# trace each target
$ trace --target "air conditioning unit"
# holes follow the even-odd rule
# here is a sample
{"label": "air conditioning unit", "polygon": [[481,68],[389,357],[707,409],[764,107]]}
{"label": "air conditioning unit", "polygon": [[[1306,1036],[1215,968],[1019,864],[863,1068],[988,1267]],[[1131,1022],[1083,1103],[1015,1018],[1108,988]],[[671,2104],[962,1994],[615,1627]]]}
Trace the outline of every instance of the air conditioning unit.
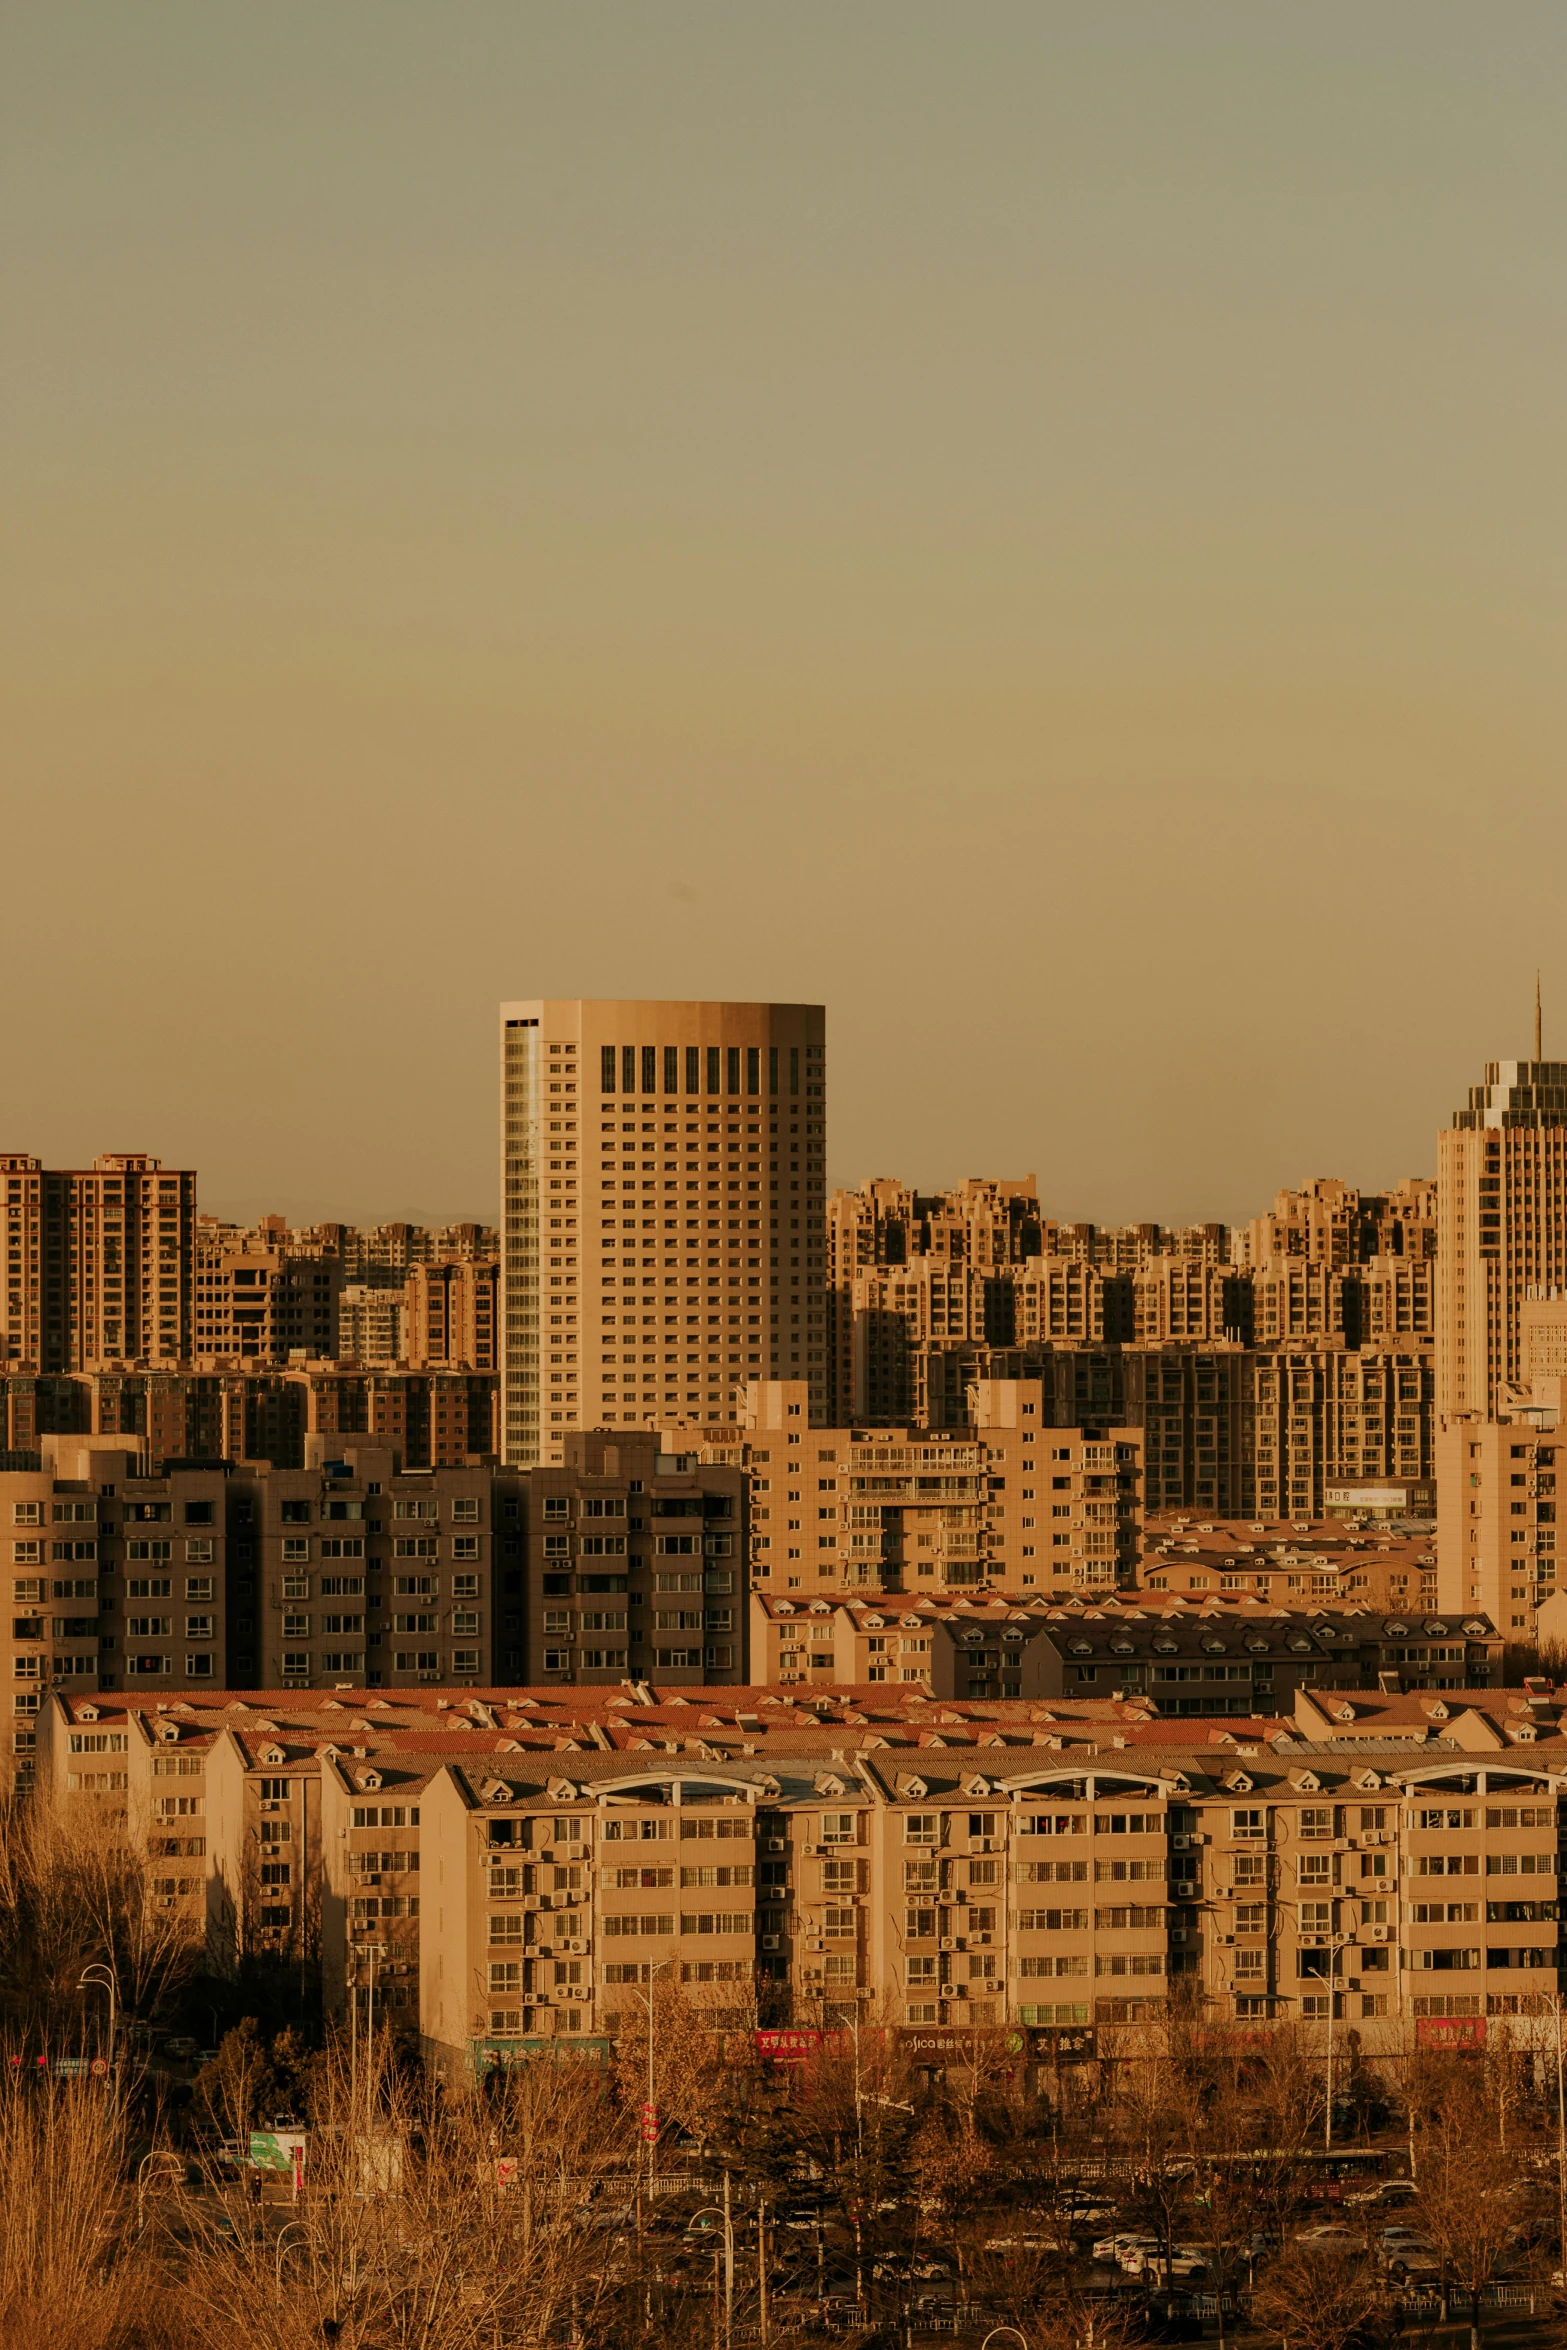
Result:
{"label": "air conditioning unit", "polygon": [[1323,1947],[1329,1938],[1319,1934],[1309,1933],[1304,1933],[1299,1936],[1299,1942],[1302,1947]]}
{"label": "air conditioning unit", "polygon": [[1175,1883],[1172,1888],[1172,1897],[1178,1900],[1193,1901],[1198,1897],[1199,1886],[1191,1880],[1183,1880]]}
{"label": "air conditioning unit", "polygon": [[943,1937],[940,1941],[940,1948],[944,1951],[952,1951],[957,1947],[954,1937]]}
{"label": "air conditioning unit", "polygon": [[1176,1834],[1171,1840],[1173,1848],[1177,1851],[1186,1851],[1191,1849],[1196,1842],[1196,1838],[1190,1834]]}
{"label": "air conditioning unit", "polygon": [[585,1939],[578,1938],[567,1941],[563,1946],[568,1953],[574,1955],[584,1955],[588,1950],[589,1944]]}
{"label": "air conditioning unit", "polygon": [[808,1940],[807,1948],[813,1952],[824,1952],[826,1947],[825,1938],[813,1937]]}
{"label": "air conditioning unit", "polygon": [[1375,1942],[1385,1942],[1389,1937],[1389,1927],[1385,1924],[1374,1924],[1369,1928],[1371,1939]]}
{"label": "air conditioning unit", "polygon": [[778,1837],[769,1837],[766,1841],[766,1849],[773,1853],[783,1853],[787,1848],[786,1838]]}
{"label": "air conditioning unit", "polygon": [[955,1998],[966,1998],[968,1994],[968,1985],[959,1983],[950,1983],[945,1988],[948,1996]]}
{"label": "air conditioning unit", "polygon": [[523,1896],[522,1903],[524,1910],[531,1911],[537,1911],[547,1905],[543,1897],[536,1894]]}
{"label": "air conditioning unit", "polygon": [[1176,1928],[1171,1931],[1170,1940],[1175,1944],[1185,1944],[1188,1939],[1187,1929]]}
{"label": "air conditioning unit", "polygon": [[778,1951],[783,1947],[783,1936],[776,1934],[771,1934],[762,1936],[762,1946],[764,1950]]}

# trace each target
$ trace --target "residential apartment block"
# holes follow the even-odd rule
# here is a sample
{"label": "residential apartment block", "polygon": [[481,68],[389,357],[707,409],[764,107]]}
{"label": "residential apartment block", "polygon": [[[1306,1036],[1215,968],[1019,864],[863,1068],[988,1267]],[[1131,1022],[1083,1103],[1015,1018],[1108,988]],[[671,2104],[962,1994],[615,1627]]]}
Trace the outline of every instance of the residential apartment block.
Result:
{"label": "residential apartment block", "polygon": [[826,1085],[824,1012],[817,1006],[538,1000],[502,1005],[502,1457],[513,1467],[559,1462],[570,1430],[648,1425],[676,1413],[716,1416],[748,1378],[803,1378],[818,1410],[826,1395],[822,1303]]}
{"label": "residential apartment block", "polygon": [[541,1685],[657,1680],[674,1686],[746,1680],[747,1481],[742,1469],[664,1448],[657,1434],[631,1429],[570,1436],[561,1465],[536,1469],[528,1480],[528,1526],[520,1629],[502,1644],[507,1677]]}
{"label": "residential apartment block", "polygon": [[1049,1699],[1086,1696],[1145,1697],[1163,1714],[1254,1715],[1288,1709],[1298,1690],[1387,1686],[1460,1689],[1501,1686],[1504,1641],[1484,1615],[1440,1619],[1366,1608],[1278,1607],[1240,1596],[1200,1600],[1138,1592],[1092,1605],[1054,1605],[1027,1593],[782,1597],[756,1589],[751,1595],[751,1669],[780,1686],[921,1684],[937,1697]]}
{"label": "residential apartment block", "polygon": [[0,1292],[0,1365],[45,1374],[89,1370],[136,1360],[159,1366],[186,1361],[193,1348],[194,1172],[165,1170],[159,1160],[139,1154],[105,1153],[88,1170],[48,1171],[34,1156],[0,1153],[0,1196],[4,1205],[5,1283]]}
{"label": "residential apartment block", "polygon": [[46,1439],[47,1453],[36,1468],[0,1470],[0,1537],[9,1606],[0,1643],[0,1677],[9,1688],[5,1773],[30,1776],[37,1716],[51,1688],[96,1691],[104,1681],[151,1688],[223,1686],[226,1674],[230,1594],[224,1473],[220,1468],[189,1466],[152,1477],[142,1452],[107,1439]]}
{"label": "residential apartment block", "polygon": [[1531,1643],[1541,1634],[1538,1611],[1557,1595],[1557,1469],[1560,1413],[1555,1403],[1518,1398],[1514,1408],[1489,1419],[1461,1413],[1446,1421],[1438,1441],[1439,1560],[1443,1604],[1484,1607],[1516,1641]]}
{"label": "residential apartment block", "polygon": [[341,1287],[340,1267],[329,1257],[295,1256],[282,1245],[261,1246],[258,1234],[238,1234],[199,1218],[195,1254],[195,1327],[192,1351],[197,1358],[235,1362],[286,1363],[293,1357],[331,1358],[338,1350],[338,1321]]}
{"label": "residential apartment block", "polygon": [[784,1591],[830,1584],[896,1589],[1052,1585],[1088,1587],[1132,1579],[1142,1514],[1140,1446],[1132,1432],[1043,1427],[1038,1383],[991,1382],[976,1395],[974,1431],[812,1427],[805,1383],[759,1382],[744,1391],[742,1422],[664,1429],[666,1446],[693,1445],[698,1458],[744,1468],[750,1486],[750,1578]]}
{"label": "residential apartment block", "polygon": [[1216,1521],[1171,1514],[1147,1520],[1136,1580],[1139,1591],[1203,1595],[1246,1595],[1292,1609],[1316,1602],[1330,1607],[1432,1613],[1437,1609],[1439,1583],[1435,1534],[1431,1523],[1383,1523],[1375,1519],[1333,1515],[1319,1521]]}
{"label": "residential apartment block", "polygon": [[1464,1414],[1489,1419],[1501,1411],[1507,1391],[1525,1381],[1521,1312],[1527,1298],[1560,1295],[1567,1283],[1567,1065],[1539,1060],[1493,1062],[1438,1141],[1439,1408],[1445,1419]]}
{"label": "residential apartment block", "polygon": [[[1528,2015],[1557,1993],[1563,1766],[1561,1701],[1536,1682],[1519,1691],[1300,1688],[1283,1716],[1164,1719],[1144,1698],[971,1702],[879,1687],[685,1693],[640,1689],[296,1697],[286,1692],[134,1700],[54,1696],[40,1722],[43,1780],[55,1802],[127,1805],[116,1776],[203,1806],[167,1824],[199,1824],[205,1849],[169,1863],[193,1878],[216,1964],[253,1952],[320,1969],[329,2009],[380,1998],[418,2026],[431,2070],[453,2081],[556,2045],[608,2047],[636,1993],[666,1966],[700,2004],[769,2024],[829,2025],[862,2016],[909,2031],[958,2022],[1039,2030],[1146,2020],[1183,1978],[1213,2020],[1352,2022],[1367,2054],[1400,2052],[1424,2018]],[[154,1779],[153,1763],[185,1758],[191,1773]]]}

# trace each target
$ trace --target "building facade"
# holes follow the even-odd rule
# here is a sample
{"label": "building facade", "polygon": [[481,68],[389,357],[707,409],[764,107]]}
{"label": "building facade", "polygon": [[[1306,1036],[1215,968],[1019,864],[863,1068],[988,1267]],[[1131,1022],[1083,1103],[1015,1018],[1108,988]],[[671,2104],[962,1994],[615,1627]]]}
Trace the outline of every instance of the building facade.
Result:
{"label": "building facade", "polygon": [[1501,1409],[1506,1390],[1525,1381],[1521,1310],[1530,1297],[1559,1295],[1567,1283],[1567,1064],[1536,1061],[1492,1063],[1438,1143],[1439,1409],[1445,1419],[1460,1414],[1491,1418]]}
{"label": "building facade", "polygon": [[748,1479],[740,1468],[663,1448],[658,1435],[634,1429],[572,1436],[560,1466],[540,1468],[529,1477],[526,1564],[519,1646],[502,1646],[508,1676],[543,1686],[655,1680],[677,1686],[747,1680]]}
{"label": "building facade", "polygon": [[159,1160],[140,1154],[104,1154],[87,1170],[46,1170],[34,1156],[0,1153],[0,1195],[4,1203],[6,1278],[0,1293],[0,1367],[46,1374],[73,1372],[132,1362],[167,1366],[188,1360],[193,1350],[195,1174],[164,1169]]}
{"label": "building facade", "polygon": [[823,1273],[826,1090],[825,1013],[814,1006],[542,1000],[502,1005],[502,1457],[513,1467],[561,1461],[567,1433],[600,1426],[648,1426],[672,1412],[716,1416],[748,1377],[803,1377],[824,1400]]}

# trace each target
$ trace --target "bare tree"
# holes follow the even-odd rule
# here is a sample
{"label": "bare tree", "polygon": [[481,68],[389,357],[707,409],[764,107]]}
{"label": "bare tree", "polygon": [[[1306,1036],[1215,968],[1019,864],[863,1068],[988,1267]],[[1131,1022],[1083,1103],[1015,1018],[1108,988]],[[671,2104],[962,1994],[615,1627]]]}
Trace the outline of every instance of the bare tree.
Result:
{"label": "bare tree", "polygon": [[1251,2319],[1284,2338],[1289,2350],[1347,2350],[1370,2339],[1379,2319],[1380,2301],[1377,2276],[1368,2258],[1337,2247],[1328,2249],[1292,2243],[1269,2266],[1251,2294]]}

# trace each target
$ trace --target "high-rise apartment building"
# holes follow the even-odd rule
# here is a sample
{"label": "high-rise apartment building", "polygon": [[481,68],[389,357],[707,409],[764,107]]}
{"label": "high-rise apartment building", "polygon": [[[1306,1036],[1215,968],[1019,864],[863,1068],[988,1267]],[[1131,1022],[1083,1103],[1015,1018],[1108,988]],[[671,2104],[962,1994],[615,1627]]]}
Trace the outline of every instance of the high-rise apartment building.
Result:
{"label": "high-rise apartment building", "polygon": [[286,1234],[241,1230],[198,1218],[195,1252],[195,1305],[193,1354],[203,1360],[286,1362],[292,1354],[321,1359],[337,1353],[341,1265],[329,1256],[299,1256],[288,1248]]}
{"label": "high-rise apartment building", "polygon": [[412,1369],[440,1365],[490,1372],[495,1369],[500,1267],[495,1261],[467,1260],[411,1268],[403,1294],[405,1359]]}
{"label": "high-rise apartment building", "polygon": [[193,1348],[194,1171],[166,1171],[158,1159],[138,1154],[102,1154],[89,1170],[49,1171],[34,1156],[0,1153],[0,1186],[5,1222],[5,1284],[0,1290],[0,1365],[48,1373],[92,1370],[126,1361],[166,1366],[189,1358]]}
{"label": "high-rise apartment building", "polygon": [[1524,1380],[1521,1307],[1531,1296],[1548,1295],[1567,1285],[1567,1064],[1536,1060],[1486,1064],[1484,1083],[1470,1089],[1469,1103],[1439,1137],[1438,1406],[1444,1418],[1457,1414],[1499,1415],[1506,1390]]}
{"label": "high-rise apartment building", "polygon": [[1557,1382],[1551,1382],[1550,1401],[1522,1403],[1515,1412],[1451,1416],[1442,1423],[1437,1448],[1439,1591],[1444,1609],[1477,1607],[1489,1614],[1514,1642],[1531,1642],[1538,1633],[1537,1611],[1557,1589]]}
{"label": "high-rise apartment building", "polygon": [[650,1425],[673,1414],[712,1419],[751,1378],[805,1379],[817,1411],[825,1394],[822,1308],[825,1174],[825,1012],[809,1005],[543,999],[502,1004],[502,1458],[511,1466],[559,1463],[572,1430]]}

